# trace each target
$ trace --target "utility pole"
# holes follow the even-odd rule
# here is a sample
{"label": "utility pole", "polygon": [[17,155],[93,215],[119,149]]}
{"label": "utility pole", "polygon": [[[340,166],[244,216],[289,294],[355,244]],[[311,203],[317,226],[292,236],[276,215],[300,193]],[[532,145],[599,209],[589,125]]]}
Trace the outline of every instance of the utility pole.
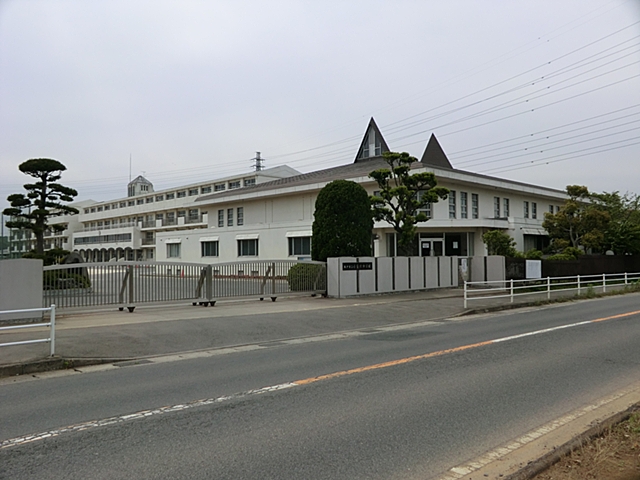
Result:
{"label": "utility pole", "polygon": [[256,152],[256,157],[251,160],[255,161],[254,168],[256,172],[262,171],[263,169],[263,162],[265,161],[261,156],[261,152]]}

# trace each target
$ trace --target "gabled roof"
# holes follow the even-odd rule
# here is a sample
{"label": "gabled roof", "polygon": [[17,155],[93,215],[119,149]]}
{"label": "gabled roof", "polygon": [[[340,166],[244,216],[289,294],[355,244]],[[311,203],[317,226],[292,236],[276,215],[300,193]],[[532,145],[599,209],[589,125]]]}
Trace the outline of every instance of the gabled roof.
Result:
{"label": "gabled roof", "polygon": [[[390,150],[375,121],[372,116],[366,130],[355,158],[354,163],[371,160],[369,159],[380,157],[382,153],[390,151]],[[375,138],[380,140],[381,151],[379,155],[376,155],[374,150],[373,152],[369,151],[369,155],[363,158],[363,152],[368,145],[365,143],[368,142],[370,137],[370,132],[374,132]]]}
{"label": "gabled roof", "polygon": [[420,161],[421,163],[432,166],[449,169],[454,169],[433,133],[430,138]]}
{"label": "gabled roof", "polygon": [[139,175],[131,181],[130,180],[129,185],[134,184],[143,184],[152,185],[152,183],[147,179],[141,175]]}

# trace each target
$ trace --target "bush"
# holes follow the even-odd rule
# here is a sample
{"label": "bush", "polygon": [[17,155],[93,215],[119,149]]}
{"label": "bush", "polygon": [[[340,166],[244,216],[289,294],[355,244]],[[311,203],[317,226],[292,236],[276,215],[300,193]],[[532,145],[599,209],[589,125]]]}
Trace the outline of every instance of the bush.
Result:
{"label": "bush", "polygon": [[539,250],[533,249],[528,251],[527,251],[524,256],[527,259],[534,260],[538,260],[542,259],[543,253]]}
{"label": "bush", "polygon": [[324,264],[308,263],[298,263],[290,268],[287,276],[287,280],[291,291],[303,291],[326,290],[326,268]]}
{"label": "bush", "polygon": [[329,257],[352,256],[356,257],[365,256],[371,256],[372,236],[373,221],[370,201],[366,190],[360,185],[354,182],[345,180],[336,180],[328,184],[319,192],[315,205],[314,219],[312,227],[312,259],[325,262]]}
{"label": "bush", "polygon": [[91,284],[90,279],[86,276],[80,274],[62,270],[51,270],[43,272],[43,288],[46,290],[53,290],[79,288],[90,288]]}

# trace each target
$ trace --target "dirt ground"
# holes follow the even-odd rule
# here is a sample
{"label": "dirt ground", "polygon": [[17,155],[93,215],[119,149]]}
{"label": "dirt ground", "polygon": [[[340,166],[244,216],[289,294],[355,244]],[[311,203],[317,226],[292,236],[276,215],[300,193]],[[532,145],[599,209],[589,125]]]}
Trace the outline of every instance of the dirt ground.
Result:
{"label": "dirt ground", "polygon": [[576,450],[544,472],[535,477],[534,480],[640,480],[640,414],[636,413],[628,420],[611,428],[601,437],[597,438]]}

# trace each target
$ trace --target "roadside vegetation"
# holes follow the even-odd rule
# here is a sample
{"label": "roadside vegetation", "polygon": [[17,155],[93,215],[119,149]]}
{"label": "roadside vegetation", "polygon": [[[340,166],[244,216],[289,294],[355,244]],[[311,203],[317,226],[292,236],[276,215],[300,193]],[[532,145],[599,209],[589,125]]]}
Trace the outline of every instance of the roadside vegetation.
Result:
{"label": "roadside vegetation", "polygon": [[589,441],[570,453],[548,469],[534,477],[533,480],[640,480],[640,413],[634,413],[629,419],[608,429],[600,436]]}

